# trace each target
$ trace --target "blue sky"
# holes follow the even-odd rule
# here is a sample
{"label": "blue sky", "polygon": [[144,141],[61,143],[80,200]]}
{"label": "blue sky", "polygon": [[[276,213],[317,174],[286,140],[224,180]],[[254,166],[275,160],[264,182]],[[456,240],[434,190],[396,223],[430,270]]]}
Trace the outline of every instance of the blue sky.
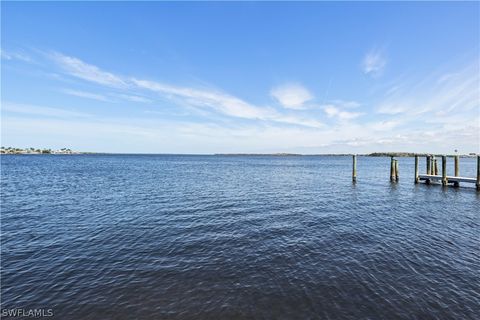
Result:
{"label": "blue sky", "polygon": [[364,2],[243,3],[127,2],[47,2],[43,3],[1,2],[1,74],[2,146],[65,148],[86,151],[164,153],[282,152],[315,153],[357,153],[381,151],[406,151],[451,153],[456,149],[464,153],[480,151],[480,2]]}

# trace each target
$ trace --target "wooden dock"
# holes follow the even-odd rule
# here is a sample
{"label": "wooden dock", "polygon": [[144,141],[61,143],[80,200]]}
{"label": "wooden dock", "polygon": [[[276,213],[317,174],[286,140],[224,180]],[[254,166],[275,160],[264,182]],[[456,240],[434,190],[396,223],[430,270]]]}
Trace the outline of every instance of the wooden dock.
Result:
{"label": "wooden dock", "polygon": [[463,177],[459,176],[459,155],[454,156],[454,176],[447,176],[447,156],[443,155],[442,158],[442,168],[441,175],[438,174],[437,165],[437,160],[432,156],[426,156],[426,174],[419,174],[418,169],[418,156],[415,156],[415,177],[414,182],[418,183],[421,181],[425,181],[425,183],[429,184],[432,182],[440,182],[444,186],[451,184],[455,187],[459,187],[460,183],[475,183],[477,191],[480,191],[480,154],[477,158],[477,178]]}
{"label": "wooden dock", "polygon": [[[448,183],[458,183],[462,182],[471,183],[476,183],[476,179],[474,178],[463,177],[453,176],[446,176],[447,182]],[[443,178],[441,175],[437,175],[419,174],[418,177],[420,181],[436,181],[441,182]]]}
{"label": "wooden dock", "polygon": [[[447,176],[447,156],[443,154],[442,159],[441,175],[438,174],[438,167],[437,160],[433,155],[426,156],[426,174],[419,174],[419,156],[415,155],[415,172],[414,183],[416,184],[423,180],[427,184],[434,182],[440,182],[444,186],[451,184],[455,187],[459,187],[461,183],[475,183],[477,191],[480,191],[480,155],[477,155],[477,174],[476,178],[464,177],[459,176],[459,156],[457,155],[453,156],[454,160],[454,176]],[[390,164],[390,182],[399,182],[399,161],[392,156]],[[355,184],[357,180],[357,156],[353,154],[352,180]]]}

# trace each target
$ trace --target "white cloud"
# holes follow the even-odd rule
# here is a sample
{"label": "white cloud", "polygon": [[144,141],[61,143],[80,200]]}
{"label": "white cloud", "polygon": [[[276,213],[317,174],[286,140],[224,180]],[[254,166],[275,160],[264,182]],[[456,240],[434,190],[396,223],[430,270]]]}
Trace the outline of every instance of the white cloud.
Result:
{"label": "white cloud", "polygon": [[268,117],[273,112],[270,109],[257,107],[250,104],[236,97],[220,92],[183,87],[173,86],[157,82],[137,79],[132,79],[132,82],[139,87],[153,91],[163,95],[171,96],[184,99],[192,105],[212,107],[217,111],[231,116],[250,119],[263,119]]}
{"label": "white cloud", "polygon": [[359,112],[355,112],[343,111],[337,107],[333,105],[327,105],[323,107],[324,112],[326,113],[328,117],[332,118],[335,117],[339,119],[340,120],[348,120],[353,119],[358,117],[363,114]]}
{"label": "white cloud", "polygon": [[291,109],[305,109],[305,102],[309,101],[313,99],[313,95],[304,87],[299,84],[286,84],[273,88],[270,93],[273,98],[280,103],[283,107]]}
{"label": "white cloud", "polygon": [[30,56],[23,52],[8,52],[2,49],[0,51],[0,55],[2,59],[9,60],[19,60],[25,62],[32,62],[32,60]]}
{"label": "white cloud", "polygon": [[57,53],[50,54],[50,58],[63,68],[67,73],[73,76],[89,81],[108,86],[115,87],[125,87],[128,85],[122,78],[111,73],[100,70],[99,68],[93,65],[88,64],[76,58]]}
{"label": "white cloud", "polygon": [[[128,93],[134,89],[144,89],[155,92],[163,98],[171,100],[181,105],[195,106],[201,108],[208,108],[224,115],[238,118],[271,121],[303,126],[321,126],[320,122],[310,119],[305,119],[290,115],[286,116],[277,112],[272,108],[268,107],[262,107],[251,104],[239,98],[223,92],[207,89],[202,89],[183,87],[152,81],[133,78],[125,78],[102,70],[96,66],[88,64],[77,58],[68,56],[58,53],[54,53],[49,55],[51,59],[61,67],[66,73],[84,80],[111,87],[120,88],[128,91],[118,95],[127,100],[138,102],[150,102],[150,100],[139,96]],[[102,97],[79,91],[72,91],[71,94],[84,97],[102,99]],[[303,102],[306,99],[304,95]]]}
{"label": "white cloud", "polygon": [[[373,111],[382,114],[356,119],[370,110],[356,101],[340,100],[331,100],[325,105],[316,106],[330,118],[336,120],[334,125],[325,125],[315,118],[315,110],[310,110],[307,117],[305,112],[295,114],[296,110],[313,107],[308,102],[313,99],[313,95],[300,85],[288,85],[274,88],[270,93],[285,109],[276,109],[251,103],[225,92],[208,88],[194,88],[135,78],[124,77],[104,71],[95,66],[87,64],[76,58],[61,55],[55,61],[61,66],[65,73],[87,81],[105,86],[115,92],[102,95],[115,101],[122,100],[138,102],[147,102],[142,94],[156,100],[162,99],[171,101],[188,113],[196,112],[204,121],[217,122],[219,126],[197,126],[193,124],[177,124],[170,117],[172,133],[177,138],[189,136],[185,143],[189,141],[197,141],[204,146],[212,143],[221,147],[213,151],[230,151],[223,149],[228,144],[236,146],[232,152],[260,150],[269,146],[274,149],[283,148],[314,148],[332,146],[350,146],[361,147],[367,150],[375,146],[396,146],[397,151],[417,145],[424,147],[422,140],[408,141],[414,134],[431,137],[444,131],[456,132],[457,137],[468,136],[464,146],[472,145],[475,135],[478,143],[479,78],[478,73],[478,62],[459,72],[450,72],[420,81],[416,79],[409,79],[394,83],[395,89],[381,92],[381,101]],[[365,61],[365,72],[373,76],[380,75],[387,61],[381,52],[373,50]],[[152,124],[150,136],[156,136],[156,130]],[[463,114],[461,118],[452,118],[451,114]],[[43,114],[48,113],[54,115],[54,110],[43,110]],[[465,119],[469,121],[467,127],[460,121]],[[461,133],[456,131],[461,125],[465,128]],[[246,122],[237,119],[259,120]],[[195,133],[205,138],[194,138]],[[161,117],[156,117],[153,121],[161,121]],[[234,127],[247,124],[249,127]],[[143,124],[137,124],[141,129]],[[222,139],[224,135],[229,137]]]}
{"label": "white cloud", "polygon": [[350,101],[340,100],[336,99],[338,100],[332,100],[331,103],[341,107],[344,108],[357,108],[361,106],[361,105],[359,102],[355,101]]}
{"label": "white cloud", "polygon": [[178,87],[152,81],[132,79],[133,83],[141,88],[147,89],[168,97],[175,99],[176,98],[195,106],[211,108],[218,112],[229,116],[247,119],[252,119],[279,122],[296,125],[317,127],[322,125],[320,122],[309,119],[305,119],[295,116],[287,116],[280,114],[273,109],[268,107],[260,107],[246,102],[241,99],[219,91],[205,90],[183,87]]}
{"label": "white cloud", "polygon": [[364,58],[362,63],[363,73],[374,76],[378,76],[382,74],[385,67],[387,63],[387,60],[383,51],[377,48],[374,48],[367,53]]}
{"label": "white cloud", "polygon": [[404,112],[409,109],[406,106],[402,105],[395,104],[391,103],[384,103],[386,104],[382,104],[377,110],[377,112],[383,114],[394,115],[404,113]]}
{"label": "white cloud", "polygon": [[117,102],[121,100],[139,103],[150,103],[153,101],[151,100],[140,96],[134,95],[115,93],[109,93],[108,96],[100,94],[82,91],[78,90],[66,89],[61,92],[74,96],[105,102]]}

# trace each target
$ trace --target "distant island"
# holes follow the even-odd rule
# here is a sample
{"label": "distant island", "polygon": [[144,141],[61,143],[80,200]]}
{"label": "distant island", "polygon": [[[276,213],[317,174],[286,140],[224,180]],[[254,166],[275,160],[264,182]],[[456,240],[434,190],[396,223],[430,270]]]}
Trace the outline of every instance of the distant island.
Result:
{"label": "distant island", "polygon": [[[365,156],[376,157],[412,157],[417,156],[424,157],[433,155],[436,156],[442,156],[442,154],[419,153],[403,152],[375,152],[373,153],[368,154]],[[458,156],[463,157],[467,157],[476,156],[476,153],[470,153],[468,154],[458,154]]]}
{"label": "distant island", "polygon": [[[353,154],[344,153],[322,154],[307,154],[285,153],[220,153],[218,154],[213,154],[216,156],[352,156]],[[358,156],[371,157],[411,157],[418,156],[423,157],[431,155],[440,156],[442,154],[419,153],[407,152],[373,152],[375,153],[363,154],[357,154]],[[476,153],[470,153],[468,154],[458,154],[462,157],[467,157],[476,156]]]}
{"label": "distant island", "polygon": [[302,154],[288,153],[220,153],[216,154],[213,155],[217,156],[302,156]]}
{"label": "distant island", "polygon": [[23,148],[3,147],[3,145],[0,149],[0,154],[70,154],[83,154],[82,152],[74,151],[68,148],[63,148],[58,150],[48,149],[42,148],[44,149],[36,148]]}

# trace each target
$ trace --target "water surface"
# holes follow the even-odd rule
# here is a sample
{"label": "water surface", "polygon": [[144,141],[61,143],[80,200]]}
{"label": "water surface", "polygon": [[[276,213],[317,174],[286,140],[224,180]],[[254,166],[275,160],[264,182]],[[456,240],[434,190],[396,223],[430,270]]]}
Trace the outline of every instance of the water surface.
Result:
{"label": "water surface", "polygon": [[[347,157],[297,156],[280,157],[256,156],[77,155],[1,156],[1,290],[2,308],[52,308],[56,319],[477,319],[480,312],[480,195],[470,186],[455,189],[413,184],[413,158],[400,158],[400,183],[389,183],[389,158],[358,158],[358,183],[351,184],[351,159]],[[474,177],[476,164],[474,159],[461,159],[461,175]]]}

